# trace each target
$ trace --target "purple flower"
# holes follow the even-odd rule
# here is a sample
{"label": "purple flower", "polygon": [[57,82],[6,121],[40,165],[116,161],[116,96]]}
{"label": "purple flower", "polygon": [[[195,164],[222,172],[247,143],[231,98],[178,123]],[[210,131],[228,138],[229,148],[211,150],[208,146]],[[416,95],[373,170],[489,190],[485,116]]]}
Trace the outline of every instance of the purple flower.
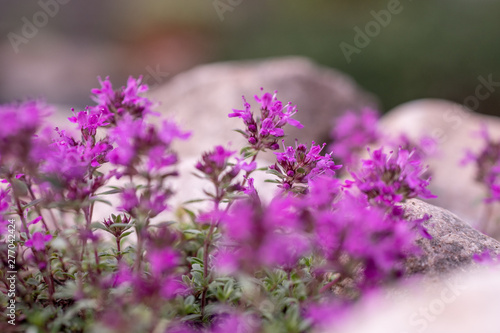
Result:
{"label": "purple flower", "polygon": [[84,111],[80,111],[76,115],[73,108],[74,117],[67,118],[70,122],[78,124],[78,129],[80,129],[82,133],[83,139],[87,140],[91,137],[95,136],[97,132],[97,128],[102,127],[109,125],[103,114],[100,110],[96,112],[95,110],[88,108]]}
{"label": "purple flower", "polygon": [[131,213],[134,208],[138,207],[139,203],[136,192],[136,189],[132,188],[126,188],[128,189],[124,189],[121,193],[121,205],[122,206],[118,207],[124,211]]}
{"label": "purple flower", "polygon": [[236,163],[230,163],[229,159],[233,156],[235,152],[228,150],[221,146],[216,146],[213,150],[202,154],[202,160],[196,163],[195,167],[204,174],[203,176],[213,182],[216,187],[216,193],[212,196],[217,200],[221,200],[228,192],[240,191],[244,190],[240,182],[233,182],[243,168],[247,170],[251,170],[257,165],[253,163],[248,164],[244,162],[239,158],[235,158],[237,159]]}
{"label": "purple flower", "polygon": [[234,332],[243,333],[254,333],[258,332],[259,324],[259,319],[255,316],[233,313],[225,313],[217,316],[214,323],[213,327],[206,333],[236,333]]}
{"label": "purple flower", "polygon": [[167,146],[171,144],[174,139],[187,140],[191,136],[191,132],[187,132],[182,130],[175,121],[164,120],[160,129],[158,132],[158,136],[161,141]]}
{"label": "purple flower", "polygon": [[[418,253],[418,249],[414,243],[416,234],[413,230],[413,224],[409,223],[398,216],[388,214],[384,208],[370,206],[367,200],[363,196],[359,198],[348,193],[336,204],[334,210],[321,210],[313,213],[315,224],[315,243],[326,258],[346,277],[358,275],[358,285],[363,288],[372,286],[380,282],[402,274],[404,270],[404,260],[410,255]],[[360,278],[359,273],[351,271],[353,262],[362,263],[364,269],[361,273],[364,278]],[[351,259],[351,264],[345,263],[347,258]],[[339,254],[346,257],[341,261]]]}
{"label": "purple flower", "polygon": [[347,165],[351,165],[357,161],[361,152],[369,145],[377,142],[381,136],[378,131],[377,125],[379,117],[379,112],[367,108],[362,110],[360,114],[349,111],[337,119],[336,124],[330,135],[333,141],[329,149],[333,151],[335,156],[341,159],[341,161]]}
{"label": "purple flower", "polygon": [[[132,226],[130,216],[124,215],[126,214],[115,216],[113,213],[110,218],[104,219],[103,224],[107,231],[113,235],[117,238],[121,238],[123,233],[127,230]],[[117,226],[117,224],[124,224],[129,226]]]}
{"label": "purple flower", "polygon": [[34,219],[27,224],[28,226],[36,224],[40,221],[42,220],[42,216],[38,216],[38,217]]}
{"label": "purple flower", "polygon": [[492,265],[497,264],[500,260],[500,254],[495,255],[494,253],[491,253],[491,251],[487,249],[486,249],[480,253],[477,253],[473,255],[473,260],[478,263],[489,265]]}
{"label": "purple flower", "polygon": [[148,213],[150,217],[154,217],[164,211],[168,208],[167,201],[170,196],[170,191],[167,189],[158,188],[152,190],[149,196],[150,197],[142,196],[140,202],[140,207],[143,211]]}
{"label": "purple flower", "polygon": [[151,148],[148,154],[147,159],[147,168],[150,173],[155,170],[159,170],[169,166],[175,165],[178,161],[177,154],[170,152],[165,152],[165,147],[160,146],[156,146]]}
{"label": "purple flower", "polygon": [[151,110],[152,102],[140,95],[148,90],[148,86],[141,83],[142,77],[135,79],[130,76],[126,84],[128,85],[114,91],[108,76],[104,81],[99,77],[99,81],[101,85],[101,89],[92,89],[93,94],[92,99],[99,104],[92,109],[96,113],[101,113],[104,120],[114,125],[118,120],[126,114],[130,115],[133,119],[142,118],[149,114],[154,114]]}
{"label": "purple flower", "polygon": [[399,147],[406,150],[411,151],[415,151],[414,153],[418,159],[425,159],[425,158],[437,155],[438,148],[436,140],[433,138],[428,136],[424,136],[420,137],[418,141],[414,141],[409,138],[405,133],[401,133],[397,139],[390,143],[390,147]]}
{"label": "purple flower", "polygon": [[238,117],[242,119],[246,127],[245,131],[241,132],[254,150],[259,150],[268,149],[275,150],[279,148],[277,140],[285,135],[284,131],[282,127],[289,124],[298,128],[304,127],[299,122],[291,117],[297,112],[296,107],[289,104],[283,106],[282,102],[277,99],[276,94],[264,93],[261,97],[255,96],[255,100],[261,105],[260,113],[260,117],[255,118],[250,105],[243,96],[245,110],[239,110],[233,109],[233,112],[228,115],[230,118],[234,117]]}
{"label": "purple flower", "polygon": [[336,324],[340,322],[340,321],[349,309],[346,305],[341,302],[337,300],[328,300],[328,301],[320,303],[307,304],[307,306],[304,310],[304,317],[310,321],[315,329],[319,331],[325,331],[330,330],[335,327]]}
{"label": "purple flower", "polygon": [[[139,212],[152,218],[156,216],[168,208],[167,201],[171,197],[170,189],[161,187],[156,187],[156,186],[140,195],[138,189],[132,188],[126,188],[120,193],[121,205],[117,208],[130,214],[131,216],[136,217]],[[141,198],[137,198],[139,194]]]}
{"label": "purple flower", "polygon": [[325,208],[327,209],[333,207],[333,205],[341,195],[342,191],[341,182],[338,178],[335,178],[324,175],[315,177],[315,178],[309,181],[308,195],[300,202],[307,207]]}
{"label": "purple flower", "polygon": [[277,163],[270,167],[272,173],[276,175],[280,178],[281,187],[287,190],[292,188],[295,184],[305,184],[310,180],[321,175],[329,176],[333,176],[336,170],[340,169],[342,165],[336,165],[332,158],[332,153],[321,156],[320,153],[326,144],[321,145],[315,145],[314,140],[309,150],[302,144],[298,145],[294,148],[290,146],[286,147],[282,153],[274,153],[277,158]]}
{"label": "purple flower", "polygon": [[52,239],[52,235],[48,234],[44,234],[40,232],[35,232],[30,239],[25,242],[25,246],[34,248],[36,250],[40,251],[45,249],[46,243],[47,243]]}
{"label": "purple flower", "polygon": [[414,155],[414,151],[410,152],[400,148],[397,153],[391,152],[388,154],[383,153],[383,148],[370,152],[370,159],[363,160],[359,172],[351,172],[356,187],[377,203],[389,206],[407,199],[416,197],[429,198],[435,197],[426,187],[430,184],[430,179],[423,179],[422,176],[426,170],[422,165],[421,161]]}
{"label": "purple flower", "polygon": [[485,199],[486,202],[500,201],[500,141],[494,141],[491,137],[488,132],[487,126],[484,123],[479,134],[482,138],[484,142],[482,150],[476,154],[470,151],[466,151],[466,157],[462,160],[462,164],[473,163],[475,164],[477,169],[476,174],[476,181],[483,184],[487,189],[487,196]]}
{"label": "purple flower", "polygon": [[171,151],[170,146],[173,140],[177,138],[183,140],[187,139],[191,133],[181,131],[175,123],[170,121],[164,121],[161,128],[159,130],[153,125],[145,123],[142,119],[133,119],[131,115],[126,114],[110,132],[110,138],[116,144],[116,148],[109,153],[109,158],[112,164],[125,166],[129,172],[134,172],[135,166],[141,162],[141,157],[146,156],[147,158],[146,164],[149,172],[156,171],[172,165],[177,162],[177,155]]}
{"label": "purple flower", "polygon": [[179,265],[180,261],[179,254],[175,251],[167,247],[162,249],[153,249],[148,252],[147,256],[151,265],[151,270],[154,277],[158,277],[163,274],[170,272]]}
{"label": "purple flower", "polygon": [[10,191],[10,189],[5,190],[7,189],[0,188],[0,214],[3,213],[4,213],[9,210],[11,198],[9,193]]}
{"label": "purple flower", "polygon": [[309,240],[306,235],[294,231],[290,232],[283,232],[278,229],[274,232],[267,233],[260,246],[257,255],[261,259],[261,263],[265,266],[270,267],[276,266],[283,267],[290,269],[293,268],[300,258],[310,252],[311,245]]}
{"label": "purple flower", "polygon": [[117,126],[110,131],[110,138],[117,146],[108,154],[111,164],[128,166],[133,164],[132,162],[137,156],[139,143],[144,135],[145,127],[143,120],[139,119],[134,120],[130,115],[125,115],[121,121],[117,125]]}
{"label": "purple flower", "polygon": [[189,291],[187,287],[182,282],[180,277],[173,276],[169,276],[163,279],[162,279],[160,283],[159,292],[162,297],[166,299],[173,299],[179,295],[184,295]]}
{"label": "purple flower", "polygon": [[113,147],[105,141],[101,141],[94,143],[90,141],[85,142],[80,142],[67,135],[62,129],[59,133],[60,139],[55,141],[51,144],[45,156],[37,156],[42,163],[41,168],[42,172],[55,176],[64,182],[68,182],[74,180],[78,180],[85,182],[84,177],[89,173],[92,168],[97,168],[103,163],[107,162],[107,154]]}
{"label": "purple flower", "polygon": [[224,147],[220,146],[216,146],[213,152],[212,152],[208,155],[207,156],[210,161],[218,168],[224,168],[229,157],[231,157],[235,152],[224,149]]}
{"label": "purple flower", "polygon": [[37,131],[41,128],[43,117],[50,115],[50,107],[39,101],[29,101],[21,103],[0,105],[0,162],[3,166],[16,167],[34,168],[34,161],[31,160],[30,155],[33,148]]}
{"label": "purple flower", "polygon": [[304,233],[302,223],[299,217],[294,199],[290,197],[286,198],[277,197],[267,205],[262,205],[259,200],[237,201],[227,214],[222,215],[221,222],[225,237],[222,242],[216,257],[216,266],[221,270],[227,272],[233,272],[238,269],[251,274],[260,267],[273,267],[277,266],[292,267],[300,258],[308,253],[310,249],[309,241]]}
{"label": "purple flower", "polygon": [[248,195],[251,199],[256,201],[260,201],[260,199],[257,191],[254,185],[254,179],[250,177],[246,177],[247,181],[247,186],[244,190],[243,192]]}
{"label": "purple flower", "polygon": [[9,137],[13,138],[22,135],[32,136],[42,124],[42,118],[48,116],[51,111],[49,107],[40,101],[28,101],[17,104],[8,104],[0,105],[0,139],[4,140]]}

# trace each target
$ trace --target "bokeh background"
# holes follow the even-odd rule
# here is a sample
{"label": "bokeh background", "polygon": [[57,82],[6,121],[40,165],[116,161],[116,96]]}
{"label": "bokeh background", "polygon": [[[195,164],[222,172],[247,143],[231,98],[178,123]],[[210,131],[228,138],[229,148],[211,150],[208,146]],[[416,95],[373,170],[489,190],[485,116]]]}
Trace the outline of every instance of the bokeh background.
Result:
{"label": "bokeh background", "polygon": [[[149,85],[157,85],[178,73],[200,64],[219,61],[260,58],[288,55],[305,55],[320,63],[340,70],[353,77],[363,88],[379,97],[382,113],[399,104],[418,98],[442,98],[462,103],[467,96],[473,95],[478,84],[478,76],[492,75],[494,81],[500,82],[500,1],[492,0],[473,1],[469,0],[401,0],[402,12],[392,16],[391,23],[380,32],[360,54],[353,54],[351,63],[347,62],[339,46],[341,42],[353,43],[355,26],[362,28],[373,18],[369,12],[387,9],[388,0],[353,0],[349,1],[307,0],[266,1],[262,0],[219,0],[232,8],[220,17],[214,6],[217,0],[120,0],[73,0],[60,5],[59,11],[26,43],[20,44],[17,54],[8,38],[10,32],[21,35],[25,16],[30,22],[41,7],[38,1],[0,0],[0,102],[4,103],[15,99],[44,96],[51,103],[83,107],[89,102],[89,89],[99,85],[95,77],[110,75],[114,83],[123,84],[129,75],[146,75],[155,69],[170,74],[157,80],[150,78]],[[500,87],[489,98],[481,103],[478,112],[500,115]]]}

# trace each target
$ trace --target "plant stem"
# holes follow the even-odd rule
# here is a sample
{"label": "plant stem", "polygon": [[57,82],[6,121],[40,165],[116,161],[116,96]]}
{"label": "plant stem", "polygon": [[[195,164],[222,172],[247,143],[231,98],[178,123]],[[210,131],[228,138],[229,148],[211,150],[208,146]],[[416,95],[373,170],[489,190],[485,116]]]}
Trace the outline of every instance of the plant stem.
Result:
{"label": "plant stem", "polygon": [[320,294],[328,290],[333,286],[340,280],[341,276],[342,275],[339,275],[331,281],[321,288],[319,292]]}
{"label": "plant stem", "polygon": [[14,192],[14,196],[17,208],[17,212],[20,217],[21,220],[26,233],[27,240],[31,238],[28,227],[26,219],[24,215],[24,211],[21,205],[21,203],[15,191],[12,192]]}
{"label": "plant stem", "polygon": [[121,237],[117,237],[115,238],[116,240],[117,250],[117,254],[116,258],[119,263],[122,257],[121,250]]}

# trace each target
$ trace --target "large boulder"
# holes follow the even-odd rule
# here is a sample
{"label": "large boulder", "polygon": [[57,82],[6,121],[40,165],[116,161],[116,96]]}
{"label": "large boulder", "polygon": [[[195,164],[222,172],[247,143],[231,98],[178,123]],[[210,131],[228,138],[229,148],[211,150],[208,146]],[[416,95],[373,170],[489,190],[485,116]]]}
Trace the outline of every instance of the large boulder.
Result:
{"label": "large boulder", "polygon": [[[415,140],[424,135],[432,137],[438,142],[438,150],[435,156],[428,160],[432,174],[431,191],[439,197],[432,202],[455,213],[468,223],[477,227],[482,227],[481,222],[485,213],[485,207],[482,201],[486,194],[485,187],[475,181],[476,169],[475,164],[459,165],[465,154],[466,150],[480,151],[484,143],[481,137],[473,134],[478,132],[482,124],[486,124],[492,137],[498,139],[500,135],[500,118],[478,114],[471,111],[463,106],[449,101],[433,99],[423,99],[400,105],[383,116],[380,123],[382,131],[389,133],[396,133],[403,132],[411,139]],[[496,213],[500,212],[497,207]]]}
{"label": "large boulder", "polygon": [[231,119],[227,116],[233,108],[243,109],[242,94],[258,112],[253,96],[261,93],[260,88],[272,92],[278,89],[278,98],[285,103],[290,102],[298,107],[299,112],[295,116],[304,126],[303,130],[289,126],[286,130],[288,137],[288,143],[293,144],[295,138],[304,143],[326,141],[334,118],[349,110],[356,111],[364,107],[376,107],[377,101],[373,96],[360,88],[352,78],[335,70],[318,65],[305,58],[296,57],[217,63],[199,66],[176,76],[165,84],[152,91],[148,96],[153,100],[161,103],[157,109],[164,115],[176,118],[184,127],[193,131],[192,139],[178,146],[183,155],[199,155],[202,151],[209,150],[215,145],[233,142],[236,148],[245,143],[241,135],[231,130],[244,127],[240,119]]}
{"label": "large boulder", "polygon": [[425,274],[431,276],[440,276],[451,272],[469,269],[476,263],[473,259],[475,254],[480,254],[487,251],[492,255],[500,254],[500,242],[481,233],[470,226],[448,210],[429,204],[417,199],[413,199],[407,201],[403,206],[408,217],[412,219],[418,219],[423,217],[427,214],[430,218],[422,223],[432,237],[432,239],[421,237],[416,241],[423,252],[420,256],[410,259],[407,263],[407,270],[408,274]]}

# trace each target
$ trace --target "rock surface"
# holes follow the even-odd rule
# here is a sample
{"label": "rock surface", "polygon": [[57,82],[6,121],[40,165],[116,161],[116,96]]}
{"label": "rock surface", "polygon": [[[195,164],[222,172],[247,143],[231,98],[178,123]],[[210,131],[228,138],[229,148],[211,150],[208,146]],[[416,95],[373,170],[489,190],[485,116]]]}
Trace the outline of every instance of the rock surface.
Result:
{"label": "rock surface", "polygon": [[248,102],[257,110],[253,96],[261,93],[260,88],[272,92],[278,89],[278,98],[285,103],[290,102],[298,107],[299,112],[295,116],[304,126],[303,130],[288,126],[285,131],[288,135],[288,143],[293,143],[296,138],[305,143],[326,141],[334,118],[351,109],[355,111],[368,106],[375,107],[377,103],[372,95],[364,91],[348,76],[332,69],[317,65],[305,58],[295,57],[288,57],[264,60],[217,63],[200,66],[176,76],[165,84],[150,92],[149,97],[153,100],[161,103],[157,110],[178,120],[183,127],[193,131],[193,136],[188,142],[178,145],[184,155],[198,155],[202,152],[220,144],[224,145],[231,140],[236,148],[245,143],[241,135],[231,130],[244,127],[241,120],[227,118],[233,108],[243,109],[242,94],[246,97]]}
{"label": "rock surface", "polygon": [[[438,151],[435,157],[427,161],[432,172],[432,178],[430,189],[439,198],[431,200],[433,204],[448,209],[473,226],[480,227],[485,208],[482,200],[485,195],[485,188],[474,180],[476,169],[472,163],[461,167],[460,162],[464,157],[467,149],[477,152],[481,150],[483,143],[482,139],[476,135],[482,123],[486,124],[492,137],[498,139],[500,138],[500,118],[491,116],[476,114],[463,106],[449,101],[433,99],[425,99],[411,102],[401,105],[392,110],[382,117],[380,124],[381,130],[387,133],[396,133],[403,132],[411,139],[415,140],[424,135],[432,137],[438,142]],[[497,206],[494,215],[499,216],[500,210]],[[494,230],[487,233],[494,234]]]}
{"label": "rock surface", "polygon": [[412,199],[404,204],[405,211],[407,215],[413,218],[420,218],[427,214],[432,217],[423,224],[433,239],[421,238],[417,240],[418,244],[423,251],[423,254],[417,258],[410,259],[407,264],[407,270],[409,274],[416,274],[420,273],[432,276],[442,275],[457,270],[462,270],[469,269],[473,261],[474,254],[480,254],[487,249],[492,254],[500,254],[500,242],[481,233],[470,226],[451,212],[416,199]]}

